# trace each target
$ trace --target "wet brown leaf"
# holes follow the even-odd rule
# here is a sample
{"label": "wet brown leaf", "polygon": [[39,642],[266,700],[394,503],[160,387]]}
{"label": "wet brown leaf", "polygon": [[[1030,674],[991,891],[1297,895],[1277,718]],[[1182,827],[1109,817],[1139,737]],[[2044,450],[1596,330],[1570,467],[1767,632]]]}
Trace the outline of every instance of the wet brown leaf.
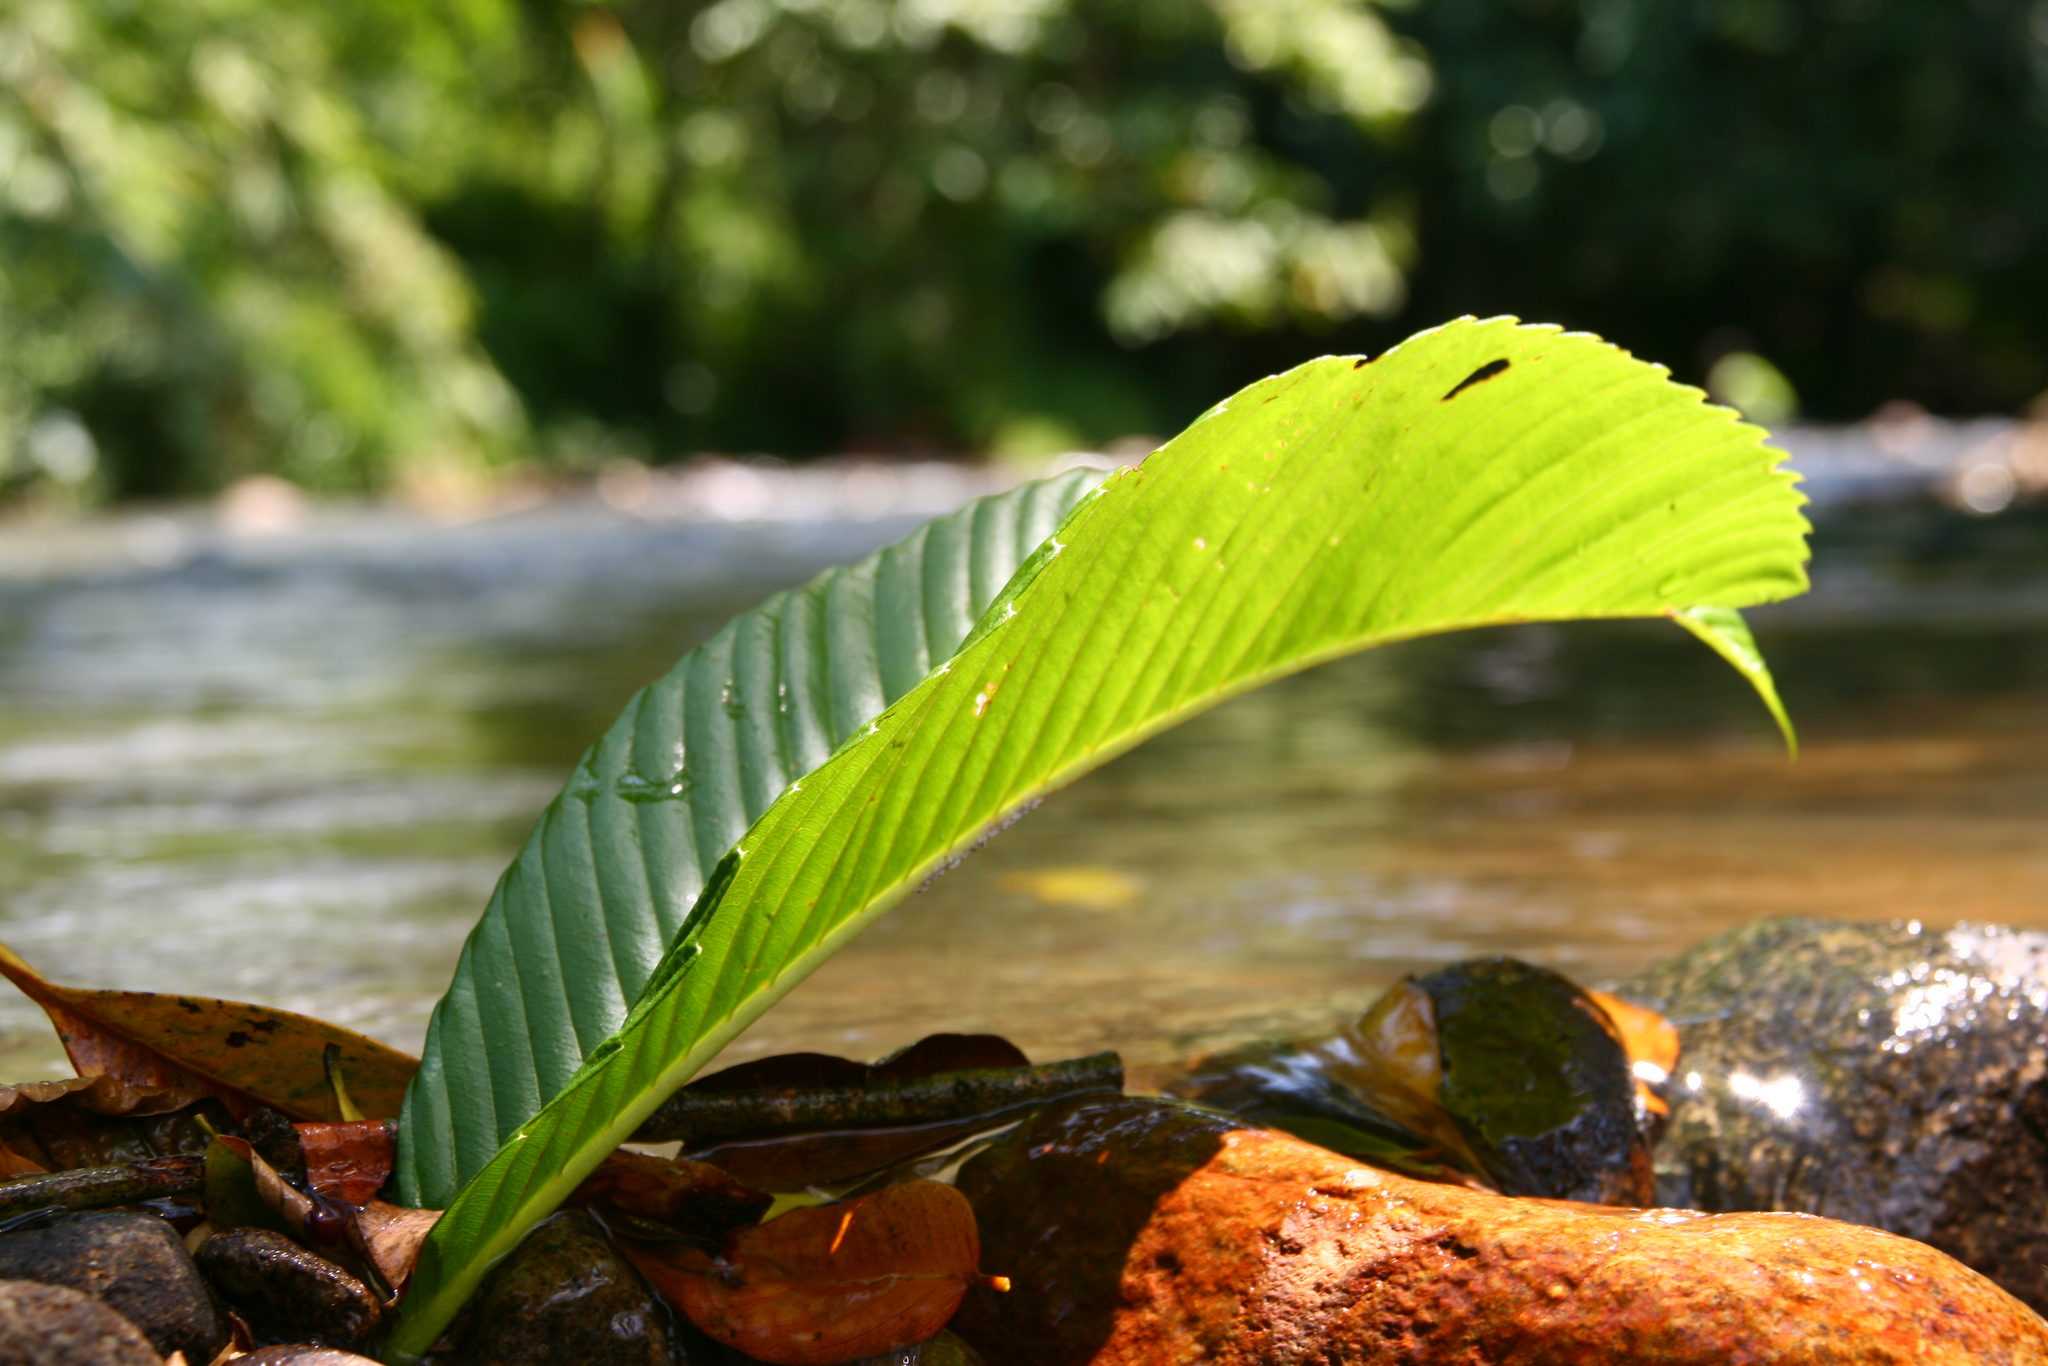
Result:
{"label": "wet brown leaf", "polygon": [[[0,1086],[0,1179],[51,1171],[60,1171],[204,1150],[206,1133],[186,1112],[203,1098],[196,1093],[175,1088],[131,1086],[113,1077],[98,1076]],[[216,1105],[214,1119],[227,1118]]]}
{"label": "wet brown leaf", "polygon": [[373,1198],[356,1217],[356,1227],[368,1256],[386,1283],[395,1292],[402,1291],[417,1261],[421,1244],[441,1215],[443,1211],[400,1207]]}
{"label": "wet brown leaf", "polygon": [[667,1159],[621,1150],[610,1155],[564,1203],[571,1206],[599,1206],[608,1223],[621,1223],[610,1216],[623,1215],[626,1233],[670,1233],[712,1244],[730,1230],[755,1223],[774,1201],[772,1195],[744,1184],[714,1165],[682,1159]]}
{"label": "wet brown leaf", "polygon": [[245,1138],[222,1134],[213,1138],[206,1151],[204,1199],[208,1219],[216,1228],[257,1227],[302,1241],[315,1208],[313,1200],[284,1181]]}
{"label": "wet brown leaf", "polygon": [[1655,1115],[1669,1115],[1669,1106],[1655,1091],[1637,1064],[1647,1064],[1665,1077],[1676,1071],[1680,1054],[1680,1039],[1677,1029],[1660,1013],[1608,993],[1588,989],[1584,994],[1605,1013],[1610,1020],[1636,1074],[1638,1092],[1645,1106]]}
{"label": "wet brown leaf", "polygon": [[774,1366],[827,1366],[923,1342],[945,1327],[976,1277],[980,1246],[971,1206],[954,1188],[918,1180],[839,1204],[798,1210],[728,1235],[719,1259],[681,1244],[621,1248],[657,1290],[709,1337]]}
{"label": "wet brown leaf", "polygon": [[358,1206],[367,1205],[390,1178],[396,1155],[396,1122],[392,1120],[361,1120],[357,1121],[301,1123],[295,1126],[305,1160],[308,1181],[316,1192]]}
{"label": "wet brown leaf", "polygon": [[335,1045],[351,1092],[369,1114],[397,1115],[417,1061],[349,1030],[286,1011],[214,999],[154,993],[71,989],[53,984],[0,944],[0,972],[46,1011],[81,1076],[111,1076],[135,1086],[176,1088],[218,1097],[237,1118],[258,1106],[268,1106],[299,1120],[340,1119],[322,1055],[327,1045]]}

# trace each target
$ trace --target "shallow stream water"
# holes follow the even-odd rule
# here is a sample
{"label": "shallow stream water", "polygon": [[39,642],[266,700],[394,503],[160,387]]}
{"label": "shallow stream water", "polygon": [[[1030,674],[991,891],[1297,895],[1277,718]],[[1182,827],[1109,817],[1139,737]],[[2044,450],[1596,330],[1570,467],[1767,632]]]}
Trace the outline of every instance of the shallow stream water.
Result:
{"label": "shallow stream water", "polygon": [[[1515,952],[1592,981],[1624,974],[1729,925],[1769,914],[2048,926],[2048,516],[2023,509],[1983,520],[1921,506],[1830,514],[1820,526],[1813,595],[1752,616],[1803,734],[1794,764],[1739,681],[1686,635],[1659,623],[1517,628],[1423,641],[1338,663],[1239,700],[1162,737],[1053,798],[940,882],[895,910],[734,1044],[732,1058],[802,1047],[872,1057],[935,1029],[1002,1031],[1038,1058],[1120,1047],[1139,1073],[1202,1048],[1326,1022],[1408,972],[1477,953]],[[630,692],[764,593],[895,538],[917,519],[890,516],[738,523],[630,515],[594,502],[563,504],[450,530],[383,512],[327,513],[289,535],[259,537],[141,518],[65,529],[0,529],[0,938],[59,982],[254,999],[316,1013],[414,1049],[463,936],[535,815]],[[0,998],[0,1069],[22,1079],[65,1070],[37,1010],[10,992]]]}

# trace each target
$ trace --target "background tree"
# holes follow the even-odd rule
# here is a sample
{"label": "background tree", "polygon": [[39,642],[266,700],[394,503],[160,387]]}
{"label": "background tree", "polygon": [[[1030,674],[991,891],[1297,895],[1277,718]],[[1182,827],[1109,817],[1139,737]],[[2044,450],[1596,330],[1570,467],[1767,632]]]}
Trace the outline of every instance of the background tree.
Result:
{"label": "background tree", "polygon": [[1808,416],[1851,420],[1894,397],[1956,412],[2016,410],[2048,385],[2048,321],[2031,303],[2048,285],[2048,23],[2033,0],[1505,0],[618,0],[449,0],[318,5],[295,0],[0,0],[0,486],[149,496],[202,490],[261,469],[325,490],[367,490],[525,459],[576,470],[622,453],[662,461],[693,452],[1042,452],[1178,427],[1213,394],[1323,350],[1369,350],[1453,314],[1512,312],[1593,328],[1697,381],[1724,352],[1758,350],[1788,373]]}

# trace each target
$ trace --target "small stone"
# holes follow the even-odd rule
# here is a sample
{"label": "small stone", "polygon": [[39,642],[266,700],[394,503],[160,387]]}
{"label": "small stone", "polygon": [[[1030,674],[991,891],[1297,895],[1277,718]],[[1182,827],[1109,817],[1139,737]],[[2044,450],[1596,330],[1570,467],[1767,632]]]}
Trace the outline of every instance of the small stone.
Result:
{"label": "small stone", "polygon": [[685,1361],[676,1344],[668,1310],[613,1247],[600,1225],[585,1211],[561,1212],[541,1222],[489,1277],[473,1303],[469,1326],[461,1337],[454,1360],[462,1366],[550,1366],[567,1361],[586,1366],[678,1366]]}
{"label": "small stone", "polygon": [[245,1318],[258,1344],[311,1343],[346,1349],[363,1345],[377,1329],[383,1313],[378,1299],[362,1282],[339,1266],[270,1230],[246,1227],[216,1233],[202,1244],[194,1257],[198,1267],[231,1308]]}
{"label": "small stone", "polygon": [[379,1366],[374,1360],[350,1352],[308,1343],[268,1346],[234,1359],[234,1366]]}
{"label": "small stone", "polygon": [[1990,1277],[2038,1310],[2048,1311],[2048,1033],[2048,935],[1986,925],[1929,933],[1912,924],[1848,924],[1810,919],[1762,921],[1711,939],[1617,987],[1617,994],[1661,1010],[1679,1026],[1682,1052],[1668,1095],[1674,1110],[1655,1157],[1662,1202],[1711,1211],[1792,1210],[1878,1227],[1928,1243]]}
{"label": "small stone", "polygon": [[91,1296],[69,1288],[28,1281],[0,1281],[0,1366],[160,1366],[160,1358],[137,1328],[125,1318]]}
{"label": "small stone", "polygon": [[179,1236],[169,1224],[151,1215],[99,1212],[63,1217],[49,1226],[0,1235],[0,1277],[69,1287],[101,1300],[139,1328],[161,1357],[182,1350],[188,1362],[210,1362],[229,1338],[226,1323]]}
{"label": "small stone", "polygon": [[974,1290],[950,1327],[998,1366],[1139,1366],[1198,1361],[1214,1366],[1471,1366],[1475,1363],[1603,1362],[1603,1366],[1718,1366],[1741,1361],[1783,1366],[2035,1366],[2048,1358],[2048,1323],[1983,1277],[1926,1246],[1879,1231],[1799,1214],[1631,1210],[1498,1195],[1398,1176],[1275,1132],[1243,1128],[1229,1117],[1167,1101],[1130,1097],[1055,1103],[962,1168],[959,1187],[977,1209],[986,1272],[1010,1279],[1010,1291]]}
{"label": "small stone", "polygon": [[1251,1045],[1209,1058],[1167,1086],[1167,1092],[1353,1156],[1430,1180],[1461,1171],[1503,1193],[1635,1206],[1653,1202],[1656,1186],[1629,1058],[1606,1012],[1582,989],[1555,971],[1506,957],[1467,960],[1395,986],[1359,1018],[1329,1036]]}

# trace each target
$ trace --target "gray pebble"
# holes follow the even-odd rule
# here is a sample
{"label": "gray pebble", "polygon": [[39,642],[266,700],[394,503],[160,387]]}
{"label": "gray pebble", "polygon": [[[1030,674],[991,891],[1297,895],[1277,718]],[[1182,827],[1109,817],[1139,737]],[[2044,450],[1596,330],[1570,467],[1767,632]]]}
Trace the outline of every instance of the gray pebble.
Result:
{"label": "gray pebble", "polygon": [[458,1366],[549,1366],[570,1361],[587,1366],[679,1366],[685,1360],[677,1347],[666,1308],[614,1248],[597,1222],[584,1211],[565,1211],[542,1221],[490,1276],[472,1304],[469,1326],[460,1340],[455,1359]]}
{"label": "gray pebble", "polygon": [[133,1324],[95,1298],[69,1288],[26,1281],[0,1281],[0,1366],[160,1366],[159,1357]]}
{"label": "gray pebble", "polygon": [[217,1232],[202,1244],[194,1257],[200,1270],[226,1303],[243,1317],[259,1344],[315,1343],[348,1350],[365,1344],[376,1330],[382,1317],[380,1301],[362,1282],[341,1267],[271,1230],[244,1227]]}
{"label": "gray pebble", "polygon": [[139,1328],[161,1357],[181,1350],[189,1363],[209,1363],[228,1339],[227,1323],[179,1237],[167,1223],[151,1215],[101,1212],[67,1216],[47,1227],[0,1234],[0,1277],[69,1287],[99,1299]]}
{"label": "gray pebble", "polygon": [[2048,935],[1979,925],[1929,933],[1912,924],[1850,924],[1804,919],[1763,921],[1716,937],[1617,987],[1618,994],[1663,1011],[1678,1026],[1684,1051],[1669,1089],[1674,1111],[1656,1157],[1661,1202],[1712,1211],[1791,1210],[1874,1226],[1931,1244],[1995,1280],[2038,1310],[2048,1310]]}

